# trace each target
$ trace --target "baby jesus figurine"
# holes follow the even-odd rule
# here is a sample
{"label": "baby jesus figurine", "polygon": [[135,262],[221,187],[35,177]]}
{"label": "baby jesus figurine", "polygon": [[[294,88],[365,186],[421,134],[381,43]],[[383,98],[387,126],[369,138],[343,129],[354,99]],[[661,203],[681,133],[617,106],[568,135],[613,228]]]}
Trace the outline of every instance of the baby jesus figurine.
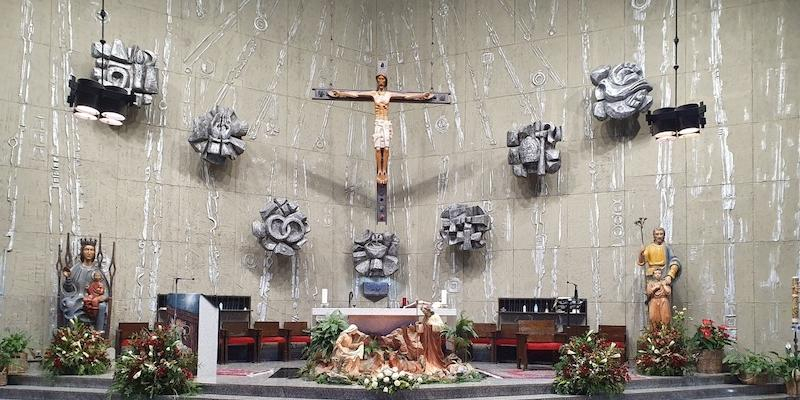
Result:
{"label": "baby jesus figurine", "polygon": [[105,292],[105,288],[102,281],[102,275],[98,272],[94,272],[92,276],[93,281],[86,287],[86,294],[83,299],[84,305],[84,312],[93,318],[96,318],[99,308],[99,303],[100,303],[106,300]]}

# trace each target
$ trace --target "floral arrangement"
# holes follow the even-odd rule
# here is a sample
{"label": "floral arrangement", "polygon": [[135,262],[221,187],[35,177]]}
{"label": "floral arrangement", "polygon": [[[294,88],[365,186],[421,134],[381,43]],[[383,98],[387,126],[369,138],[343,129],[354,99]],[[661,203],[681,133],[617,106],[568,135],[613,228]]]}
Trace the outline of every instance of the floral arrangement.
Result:
{"label": "floral arrangement", "polygon": [[371,377],[366,377],[360,380],[360,384],[368,390],[374,390],[381,391],[385,393],[392,394],[400,390],[409,390],[414,388],[423,382],[423,378],[414,376],[404,371],[399,371],[397,367],[392,368],[387,368],[380,372],[376,375]]}
{"label": "floral arrangement", "polygon": [[111,391],[119,394],[126,398],[151,398],[157,395],[175,395],[194,394],[199,392],[199,385],[193,381],[194,375],[192,371],[196,368],[196,357],[181,343],[179,331],[171,329],[164,329],[160,326],[153,331],[136,334],[131,341],[131,349],[125,352],[116,363]]}
{"label": "floral arrangement", "polygon": [[724,346],[733,344],[734,342],[727,331],[727,326],[723,325],[715,326],[713,320],[703,318],[702,323],[698,328],[691,340],[691,342],[697,350],[716,350],[724,348]]}
{"label": "floral arrangement", "polygon": [[691,360],[688,349],[688,342],[685,332],[686,309],[679,310],[673,306],[673,316],[670,324],[655,327],[649,326],[640,337],[637,342],[637,356],[635,362],[637,371],[645,375],[666,376],[682,376],[691,368]]}
{"label": "floral arrangement", "polygon": [[42,363],[43,369],[53,375],[95,375],[104,373],[110,365],[106,352],[109,347],[107,341],[99,332],[77,320],[73,318],[67,326],[60,328],[56,331],[49,347],[46,351]]}
{"label": "floral arrangement", "polygon": [[622,360],[620,350],[611,342],[590,330],[586,335],[572,337],[571,341],[560,348],[560,360],[555,364],[556,375],[553,384],[556,393],[561,394],[583,395],[610,394],[623,393],[626,384],[630,379],[627,366]]}

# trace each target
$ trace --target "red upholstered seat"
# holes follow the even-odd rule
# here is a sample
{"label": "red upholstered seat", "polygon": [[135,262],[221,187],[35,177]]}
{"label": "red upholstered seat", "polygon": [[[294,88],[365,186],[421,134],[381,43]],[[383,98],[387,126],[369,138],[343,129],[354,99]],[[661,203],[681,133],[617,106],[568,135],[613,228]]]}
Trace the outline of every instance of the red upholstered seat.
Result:
{"label": "red upholstered seat", "polygon": [[476,344],[484,344],[488,345],[491,344],[492,340],[492,338],[484,338],[478,337],[480,338],[475,338],[471,339],[471,343]]}
{"label": "red upholstered seat", "polygon": [[228,345],[246,345],[255,344],[255,339],[252,337],[246,336],[242,336],[240,337],[229,337],[228,340]]}
{"label": "red upholstered seat", "polygon": [[499,346],[517,346],[517,339],[515,338],[499,338],[494,342]]}
{"label": "red upholstered seat", "polygon": [[262,337],[261,339],[261,343],[283,343],[287,342],[285,337],[277,336],[270,336],[268,337]]}
{"label": "red upholstered seat", "polygon": [[309,336],[292,336],[288,339],[290,343],[310,343],[311,341],[311,337]]}
{"label": "red upholstered seat", "polygon": [[529,342],[526,344],[527,350],[542,351],[558,351],[562,344],[557,342]]}

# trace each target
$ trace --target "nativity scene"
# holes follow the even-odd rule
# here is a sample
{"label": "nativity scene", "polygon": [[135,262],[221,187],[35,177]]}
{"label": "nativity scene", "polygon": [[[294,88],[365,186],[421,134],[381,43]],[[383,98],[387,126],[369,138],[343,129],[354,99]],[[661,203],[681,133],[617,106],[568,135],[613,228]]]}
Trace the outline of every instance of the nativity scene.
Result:
{"label": "nativity scene", "polygon": [[788,398],[800,394],[800,280],[798,266],[798,83],[797,7],[788,1],[562,0],[521,1],[249,0],[151,1],[5,0],[0,35],[6,55],[0,102],[5,129],[0,167],[6,195],[0,207],[0,399],[130,399],[195,396],[199,399],[561,398],[565,395],[625,398]]}

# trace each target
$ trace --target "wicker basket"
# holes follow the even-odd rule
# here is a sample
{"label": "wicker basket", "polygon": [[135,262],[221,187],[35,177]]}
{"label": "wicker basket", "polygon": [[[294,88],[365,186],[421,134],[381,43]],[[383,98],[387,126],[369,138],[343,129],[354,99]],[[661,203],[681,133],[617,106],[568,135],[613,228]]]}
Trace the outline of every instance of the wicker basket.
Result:
{"label": "wicker basket", "polygon": [[769,376],[766,374],[760,374],[740,373],[736,375],[740,381],[745,384],[750,385],[766,385],[769,381]]}
{"label": "wicker basket", "polygon": [[788,396],[797,397],[800,392],[800,383],[797,379],[785,378],[785,380],[786,392]]}
{"label": "wicker basket", "polygon": [[714,374],[722,372],[724,353],[724,349],[717,349],[715,350],[702,350],[697,359],[697,372],[699,373]]}
{"label": "wicker basket", "polygon": [[26,373],[29,369],[27,357],[27,353],[21,352],[16,357],[12,358],[7,372],[8,375],[21,375]]}

